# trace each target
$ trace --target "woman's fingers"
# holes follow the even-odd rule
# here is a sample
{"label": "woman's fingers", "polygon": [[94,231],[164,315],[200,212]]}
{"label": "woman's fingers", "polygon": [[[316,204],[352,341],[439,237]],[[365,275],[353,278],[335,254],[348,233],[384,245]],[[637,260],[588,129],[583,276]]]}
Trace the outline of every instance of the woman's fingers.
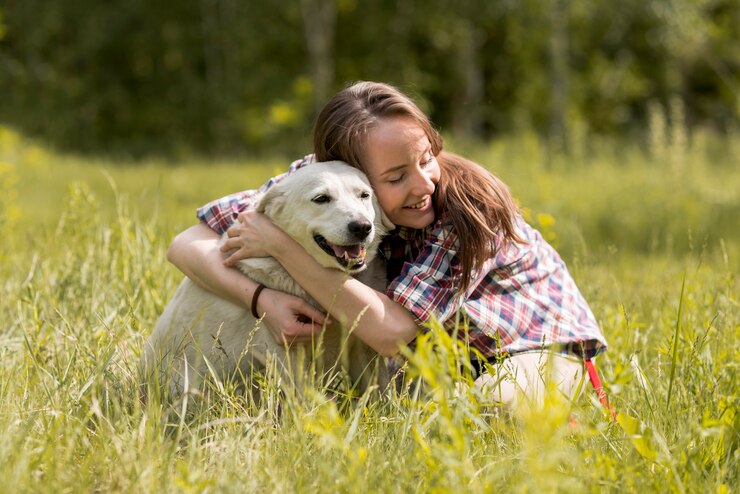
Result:
{"label": "woman's fingers", "polygon": [[221,252],[226,252],[235,249],[239,248],[241,245],[238,237],[231,237],[224,241],[220,248]]}
{"label": "woman's fingers", "polygon": [[251,257],[270,257],[270,250],[276,243],[275,233],[281,231],[272,224],[271,220],[264,215],[255,211],[250,211],[239,214],[238,219],[226,232],[227,236],[220,247],[220,252],[229,253],[229,259],[226,265],[233,265],[239,260]]}
{"label": "woman's fingers", "polygon": [[230,254],[229,256],[225,258],[223,262],[224,266],[232,267],[236,265],[239,261],[247,258],[251,257],[241,249],[238,249]]}
{"label": "woman's fingers", "polygon": [[302,308],[303,316],[307,322],[309,321],[316,325],[320,327],[326,324],[330,324],[331,322],[326,314],[307,303]]}
{"label": "woman's fingers", "polygon": [[258,309],[266,311],[267,326],[275,340],[280,344],[304,343],[311,342],[328,322],[328,317],[320,310],[314,307],[301,298],[281,292],[267,289],[262,292]]}

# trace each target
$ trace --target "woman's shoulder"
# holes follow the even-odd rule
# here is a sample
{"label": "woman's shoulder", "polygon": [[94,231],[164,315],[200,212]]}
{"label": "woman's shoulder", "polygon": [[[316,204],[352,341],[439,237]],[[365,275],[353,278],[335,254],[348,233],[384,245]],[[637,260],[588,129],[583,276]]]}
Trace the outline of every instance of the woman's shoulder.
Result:
{"label": "woman's shoulder", "polygon": [[314,154],[307,154],[302,158],[294,160],[290,165],[288,169],[288,174],[303,167],[308,164],[314,163],[316,162],[316,158]]}
{"label": "woman's shoulder", "polygon": [[492,269],[500,268],[511,269],[517,271],[552,271],[556,267],[560,268],[563,262],[558,253],[543,237],[539,231],[527,222],[521,215],[517,215],[515,222],[516,230],[523,242],[502,242],[498,247],[492,260]]}
{"label": "woman's shoulder", "polygon": [[[442,214],[434,222],[424,229],[420,230],[413,230],[405,235],[409,240],[416,239],[417,242],[444,245],[450,248],[457,248],[460,236],[465,235],[465,232],[458,232],[452,223],[448,215]],[[538,231],[526,222],[521,215],[517,213],[514,219],[514,227],[524,242],[518,242],[507,240],[502,231],[497,232],[493,242],[496,247],[496,251],[504,250],[511,253],[516,252],[520,255],[529,250],[529,246],[537,243],[543,239]]]}

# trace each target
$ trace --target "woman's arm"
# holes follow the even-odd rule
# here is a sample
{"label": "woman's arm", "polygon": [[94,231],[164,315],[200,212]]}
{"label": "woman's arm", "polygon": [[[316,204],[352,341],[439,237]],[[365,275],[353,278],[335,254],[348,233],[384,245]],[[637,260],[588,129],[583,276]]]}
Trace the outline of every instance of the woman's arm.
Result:
{"label": "woman's arm", "polygon": [[295,241],[263,215],[253,211],[240,214],[240,222],[228,230],[229,239],[220,250],[238,249],[225,261],[225,265],[234,265],[240,258],[270,256],[276,258],[291,275],[320,305],[328,310],[334,319],[347,326],[354,326],[356,335],[381,355],[388,356],[397,353],[400,344],[409,342],[415,338],[419,329],[411,314],[400,304],[338,270],[324,268]]}
{"label": "woman's arm", "polygon": [[[224,265],[223,255],[219,249],[220,236],[203,223],[199,223],[178,234],[172,242],[167,252],[167,259],[199,286],[235,304],[250,310],[252,298],[258,285],[238,270]],[[325,322],[325,315],[300,298],[274,290],[266,289],[259,295],[257,309],[260,314],[266,314],[265,320],[277,341],[297,342],[310,341],[313,333],[320,329]]]}

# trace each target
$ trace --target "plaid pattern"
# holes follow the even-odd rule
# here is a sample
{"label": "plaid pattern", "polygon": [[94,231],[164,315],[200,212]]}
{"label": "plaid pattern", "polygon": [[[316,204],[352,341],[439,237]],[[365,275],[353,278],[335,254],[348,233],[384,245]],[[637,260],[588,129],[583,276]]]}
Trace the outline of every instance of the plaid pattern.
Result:
{"label": "plaid pattern", "polygon": [[495,256],[484,263],[465,293],[459,296],[456,291],[461,274],[456,255],[456,236],[441,218],[424,230],[414,230],[401,227],[385,238],[380,251],[387,260],[392,281],[387,289],[387,294],[408,309],[422,327],[434,317],[451,332],[456,328],[468,328],[459,336],[489,359],[553,346],[566,353],[590,358],[606,349],[606,342],[591,311],[557,252],[529,225],[521,217],[517,217],[516,228],[528,244],[523,245],[496,243],[499,247]]}
{"label": "plaid pattern", "polygon": [[[524,245],[507,245],[498,239],[499,250],[472,278],[472,284],[462,296],[456,292],[461,278],[460,266],[456,259],[457,237],[442,217],[422,231],[400,227],[384,238],[379,253],[388,261],[389,284],[386,294],[407,308],[421,327],[434,318],[451,331],[457,328],[467,328],[459,335],[485,356],[491,358],[554,346],[568,353],[590,358],[606,349],[606,342],[592,313],[559,255],[534,228],[518,216],[517,227],[519,234],[529,242]],[[220,235],[229,228],[240,212],[251,206],[267,189],[289,174],[315,159],[310,155],[292,163],[288,171],[271,179],[259,189],[235,193],[207,204],[197,210],[197,217]]]}

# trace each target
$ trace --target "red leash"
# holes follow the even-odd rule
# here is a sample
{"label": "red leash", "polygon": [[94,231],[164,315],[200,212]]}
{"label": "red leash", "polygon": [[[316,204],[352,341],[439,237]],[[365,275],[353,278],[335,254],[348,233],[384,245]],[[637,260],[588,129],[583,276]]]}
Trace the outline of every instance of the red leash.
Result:
{"label": "red leash", "polygon": [[590,381],[594,388],[602,404],[610,413],[612,420],[615,420],[615,409],[609,404],[606,393],[603,387],[601,380],[591,359],[585,359],[585,365]]}

